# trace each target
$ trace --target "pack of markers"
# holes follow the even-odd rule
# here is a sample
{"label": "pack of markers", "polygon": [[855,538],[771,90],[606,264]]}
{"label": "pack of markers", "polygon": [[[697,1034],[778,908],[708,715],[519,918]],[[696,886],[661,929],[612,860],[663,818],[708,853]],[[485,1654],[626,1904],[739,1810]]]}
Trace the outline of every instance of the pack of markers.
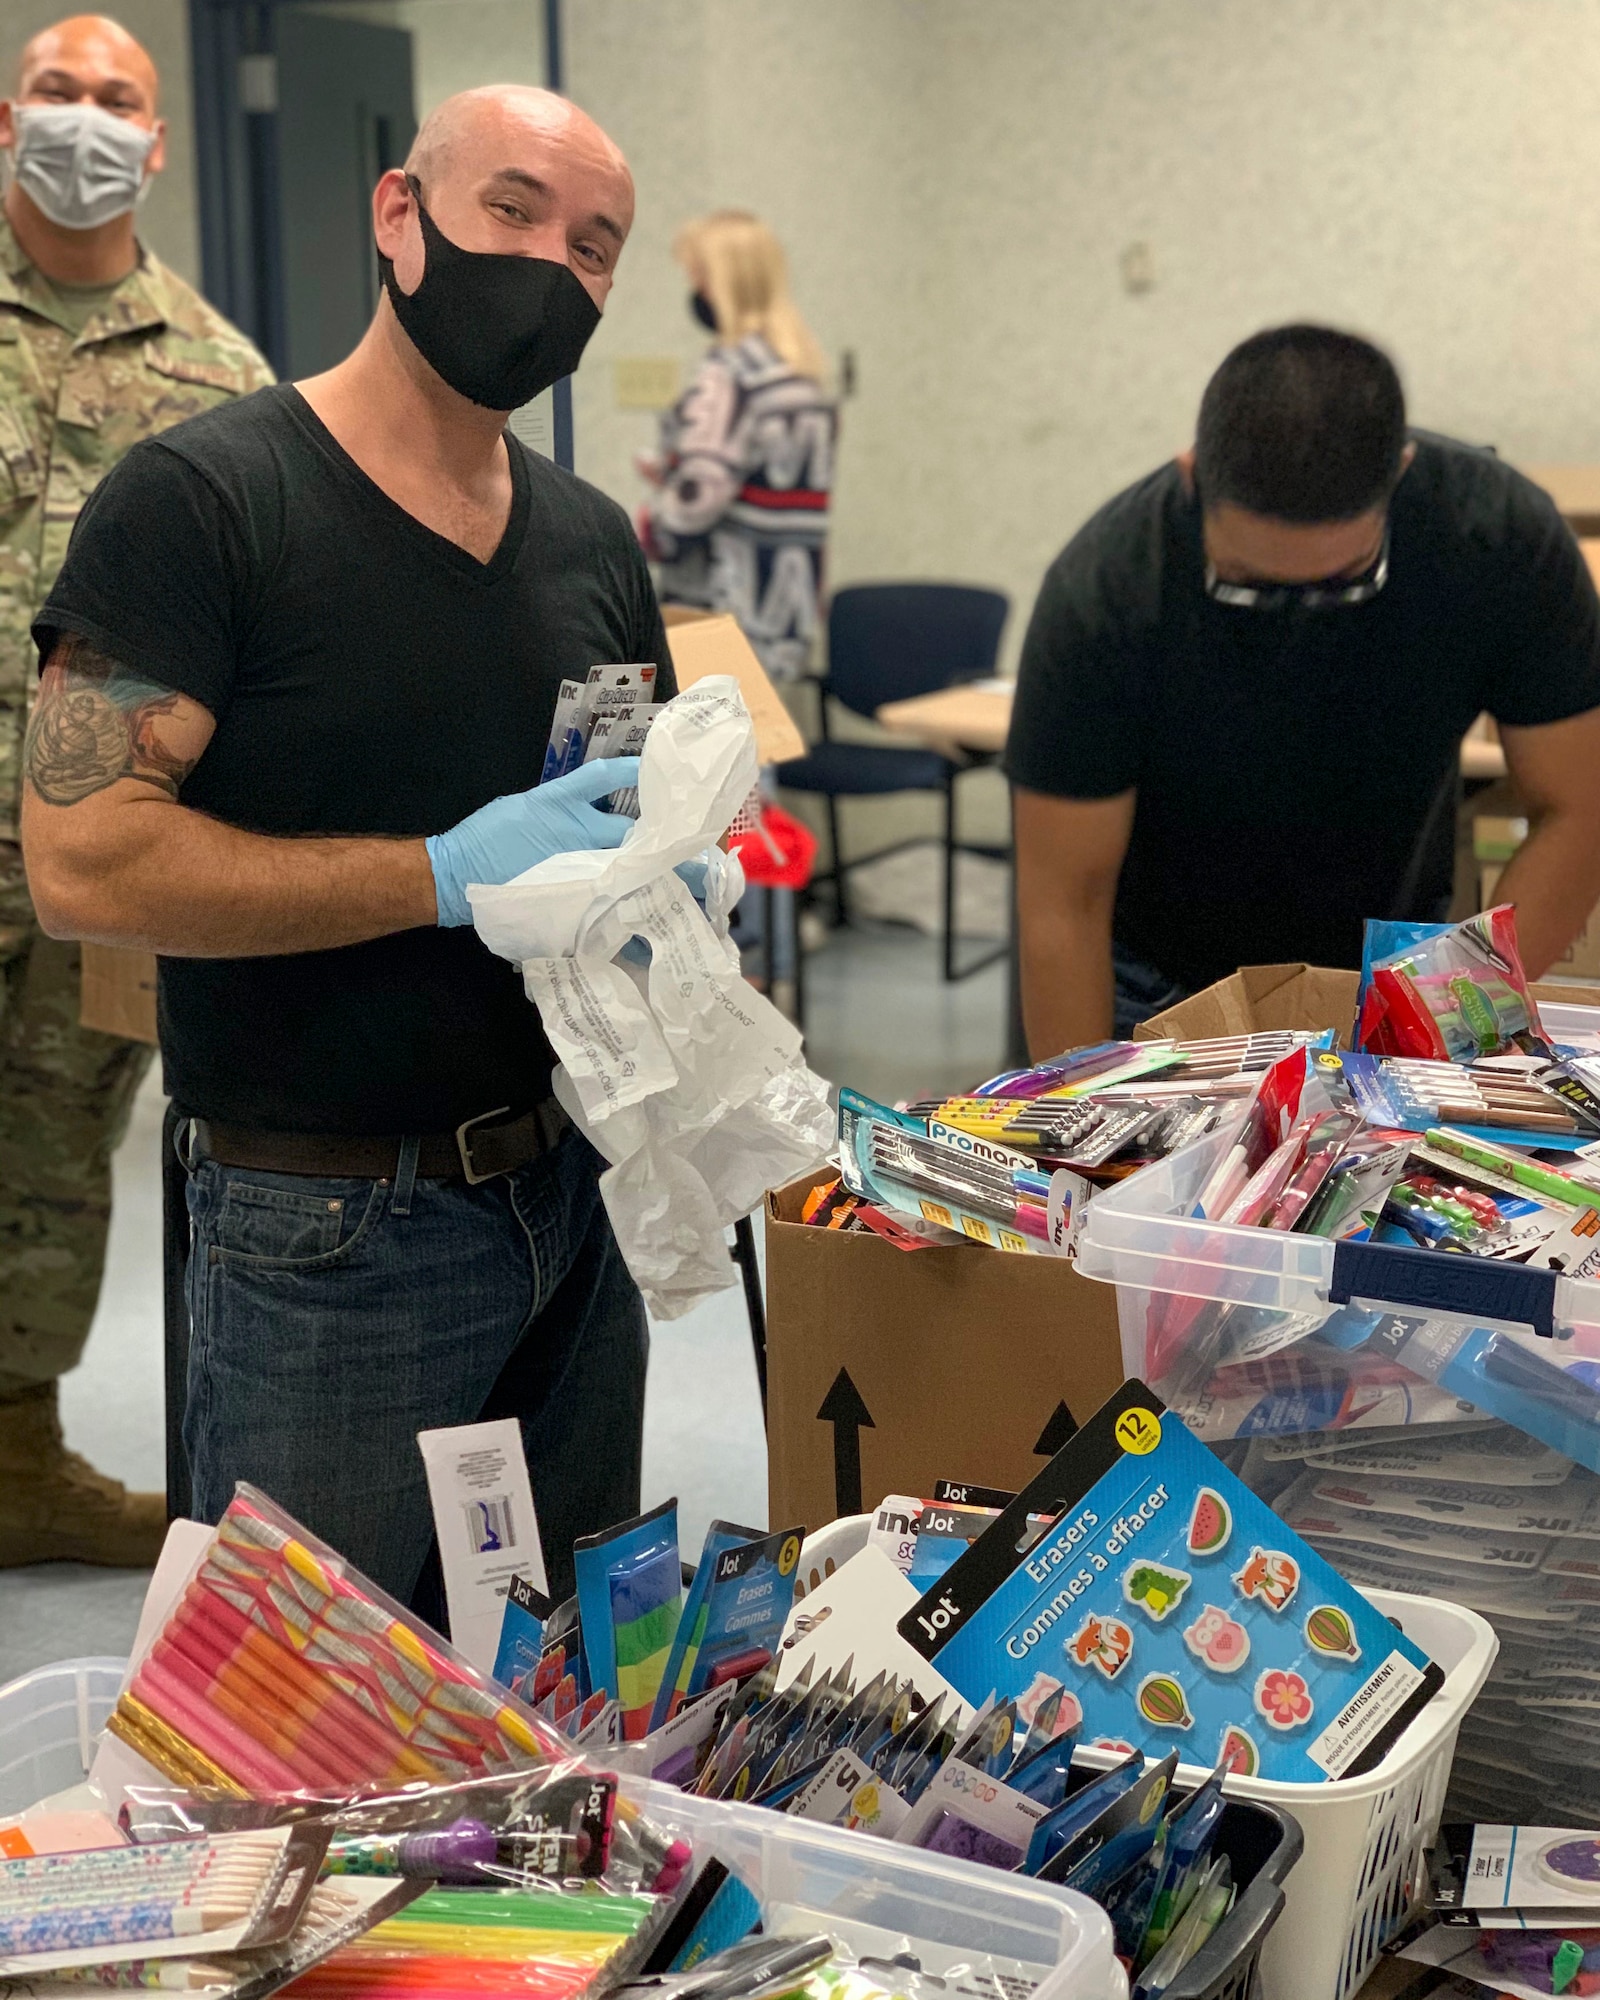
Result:
{"label": "pack of markers", "polygon": [[839,1100],[839,1180],[813,1190],[801,1220],[816,1227],[870,1230],[908,1251],[966,1240],[1017,1254],[1069,1256],[1093,1194],[1240,1117],[1273,1060],[1329,1037],[1286,1031],[1197,1041],[1109,1042],[1074,1051],[1033,1069],[1006,1073],[963,1095],[892,1109],[846,1088]]}

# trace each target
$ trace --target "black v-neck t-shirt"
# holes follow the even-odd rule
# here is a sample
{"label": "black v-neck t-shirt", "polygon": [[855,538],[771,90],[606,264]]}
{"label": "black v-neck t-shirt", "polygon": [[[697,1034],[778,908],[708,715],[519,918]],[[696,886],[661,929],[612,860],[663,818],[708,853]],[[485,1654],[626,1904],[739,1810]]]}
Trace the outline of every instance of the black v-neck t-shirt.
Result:
{"label": "black v-neck t-shirt", "polygon": [[[506,437],[514,485],[510,522],[487,564],[418,522],[362,473],[294,388],[282,384],[220,408],[133,447],[85,505],[57,582],[33,629],[44,656],[58,630],[76,631],[158,683],[193,697],[216,717],[215,735],[180,791],[181,804],[262,834],[423,836],[444,831],[489,800],[538,782],[559,683],[598,664],[656,661],[659,700],[674,691],[671,662],[647,567],[623,511],[593,488]],[[335,950],[276,957],[160,960],[159,1013],[168,1091],[186,1113],[263,1129],[370,1134],[435,1133],[505,1105],[521,1111],[548,1094],[553,1057],[517,968],[489,953],[472,929],[422,928]]]}
{"label": "black v-neck t-shirt", "polygon": [[1451,893],[1459,740],[1483,710],[1509,726],[1542,726],[1600,706],[1600,603],[1580,551],[1547,495],[1489,452],[1418,432],[1416,455],[1391,501],[1388,582],[1368,603],[1307,610],[1235,609],[1207,595],[1199,505],[1173,463],[1112,500],[1084,526],[1047,572],[1026,637],[1005,764],[1014,784],[1043,794],[1094,800],[1137,789],[1133,828],[1118,887],[1113,931],[1119,946],[1193,991],[1246,964],[1297,961],[1357,967],[1365,918],[1439,916]]}

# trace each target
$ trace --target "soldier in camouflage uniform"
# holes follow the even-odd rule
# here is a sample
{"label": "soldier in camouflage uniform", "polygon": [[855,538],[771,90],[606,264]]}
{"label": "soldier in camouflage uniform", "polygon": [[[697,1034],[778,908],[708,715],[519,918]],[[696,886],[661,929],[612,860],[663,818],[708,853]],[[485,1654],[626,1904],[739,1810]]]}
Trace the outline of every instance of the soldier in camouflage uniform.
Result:
{"label": "soldier in camouflage uniform", "polygon": [[269,369],[248,341],[136,242],[133,209],[139,179],[162,165],[154,65],[139,44],[106,17],[82,16],[42,32],[23,52],[15,99],[0,105],[0,145],[13,149],[13,168],[0,221],[0,1567],[57,1558],[142,1567],[153,1561],[166,1523],[161,1496],[129,1493],[64,1448],[57,1410],[57,1378],[79,1360],[98,1298],[110,1206],[110,1163],[151,1051],[79,1026],[79,946],[47,939],[32,913],[18,842],[22,740],[38,668],[29,625],[55,579],[80,507],[100,478],[135,442],[271,380]]}

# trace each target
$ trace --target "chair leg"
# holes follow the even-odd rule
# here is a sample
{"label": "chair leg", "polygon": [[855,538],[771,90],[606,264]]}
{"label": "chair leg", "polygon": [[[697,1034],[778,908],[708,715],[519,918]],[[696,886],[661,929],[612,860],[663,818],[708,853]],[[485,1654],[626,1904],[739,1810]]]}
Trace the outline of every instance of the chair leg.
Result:
{"label": "chair leg", "polygon": [[835,926],[845,927],[849,922],[845,877],[845,866],[841,852],[838,803],[836,795],[829,793],[826,797],[826,802],[835,909]]}
{"label": "chair leg", "polygon": [[944,796],[943,862],[943,937],[942,973],[945,983],[955,982],[957,976],[955,963],[956,947],[956,823],[955,768],[949,767],[946,774]]}
{"label": "chair leg", "polygon": [[785,898],[789,923],[793,958],[793,1019],[802,1036],[805,1031],[804,1007],[803,948],[801,932],[802,898],[800,891],[792,891]]}

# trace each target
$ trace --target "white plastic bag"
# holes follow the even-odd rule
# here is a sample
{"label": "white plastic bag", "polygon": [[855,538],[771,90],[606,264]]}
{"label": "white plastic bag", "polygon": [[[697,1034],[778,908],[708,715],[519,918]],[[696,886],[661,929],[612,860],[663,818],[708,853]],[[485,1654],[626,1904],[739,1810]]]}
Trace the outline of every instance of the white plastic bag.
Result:
{"label": "white plastic bag", "polygon": [[[818,1165],[834,1141],[827,1087],[803,1062],[799,1031],[743,980],[725,920],[743,885],[738,862],[715,846],[757,783],[757,761],[751,720],[732,676],[701,680],[662,709],[644,746],[639,781],[640,818],[619,849],[555,855],[506,885],[467,888],[477,930],[491,950],[518,963],[560,1063],[553,1082],[557,1099],[610,1165],[599,1184],[623,1257],[656,1318],[673,1319],[736,1280],[722,1232],[757,1204],[765,1190]],[[707,863],[706,914],[673,870],[699,854]],[[649,969],[617,957],[635,936],[650,946]]]}

